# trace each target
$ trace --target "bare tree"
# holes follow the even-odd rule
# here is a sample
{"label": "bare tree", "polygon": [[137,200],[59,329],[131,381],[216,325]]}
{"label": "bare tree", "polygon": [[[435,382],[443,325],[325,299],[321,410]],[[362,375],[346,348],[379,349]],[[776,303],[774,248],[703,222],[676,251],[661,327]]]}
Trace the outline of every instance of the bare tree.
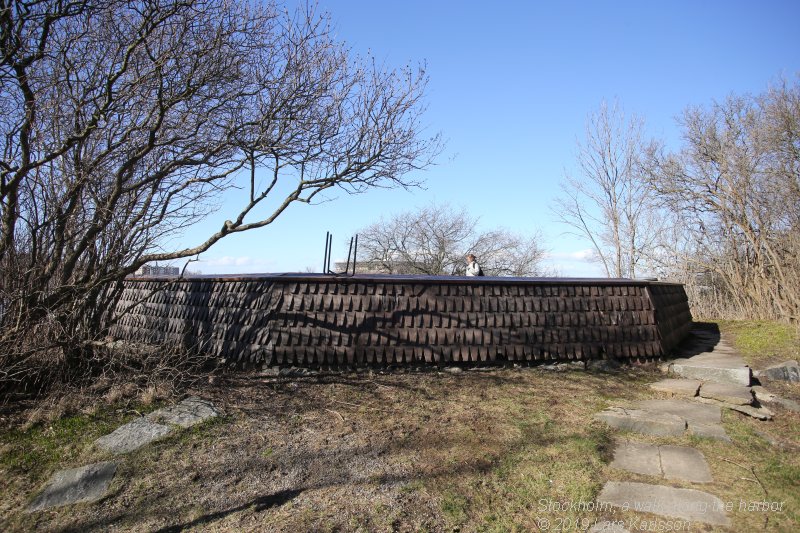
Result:
{"label": "bare tree", "polygon": [[[426,78],[423,69],[385,70],[368,58],[360,60],[333,38],[327,18],[309,7],[290,13],[275,4],[195,0],[111,1],[71,0],[0,0],[0,321],[0,344],[7,347],[0,361],[0,380],[9,359],[54,346],[79,355],[81,343],[103,333],[116,282],[145,263],[195,256],[226,236],[271,224],[293,202],[310,202],[332,188],[354,193],[376,186],[412,186],[408,172],[426,167],[438,150],[438,137],[423,138],[420,118]],[[234,187],[248,192],[242,206],[205,240],[183,249],[170,249],[169,236],[217,209],[220,196]]]}
{"label": "bare tree", "polygon": [[487,276],[522,276],[541,275],[543,271],[541,264],[544,254],[538,235],[527,238],[504,230],[481,231],[478,227],[478,219],[463,208],[457,210],[451,206],[433,204],[418,210],[400,213],[372,224],[359,232],[360,265],[362,269],[394,274],[463,275],[465,271],[465,255],[470,252],[475,254]]}
{"label": "bare tree", "polygon": [[687,246],[675,247],[676,268],[683,269],[697,277],[708,292],[728,301],[739,316],[779,318],[797,320],[800,314],[800,140],[800,85],[782,82],[759,96],[732,96],[707,108],[687,108],[682,121],[685,145],[679,152],[669,153],[662,149],[652,152],[651,165],[653,185],[689,237]]}
{"label": "bare tree", "polygon": [[641,169],[640,159],[645,147],[643,139],[643,122],[634,115],[628,119],[616,104],[610,107],[604,102],[598,111],[588,118],[585,141],[578,144],[577,160],[579,176],[567,176],[562,184],[562,195],[557,201],[555,212],[559,219],[572,228],[574,234],[591,242],[596,258],[603,266],[608,277],[636,277],[655,236],[656,214],[651,208],[651,194]]}

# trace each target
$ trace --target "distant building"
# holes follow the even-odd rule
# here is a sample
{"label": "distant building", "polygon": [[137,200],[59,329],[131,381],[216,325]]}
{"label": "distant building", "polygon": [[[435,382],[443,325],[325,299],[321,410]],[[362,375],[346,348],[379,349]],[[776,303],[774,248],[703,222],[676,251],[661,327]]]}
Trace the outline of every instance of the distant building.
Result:
{"label": "distant building", "polygon": [[135,273],[136,276],[180,276],[180,268],[173,266],[145,265],[139,268]]}

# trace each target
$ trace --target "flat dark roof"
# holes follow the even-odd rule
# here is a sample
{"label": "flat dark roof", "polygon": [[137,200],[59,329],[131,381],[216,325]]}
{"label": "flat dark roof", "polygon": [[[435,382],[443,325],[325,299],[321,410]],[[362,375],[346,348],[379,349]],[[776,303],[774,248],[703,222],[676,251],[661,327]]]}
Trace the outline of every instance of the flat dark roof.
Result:
{"label": "flat dark roof", "polygon": [[683,285],[676,282],[667,282],[648,279],[606,278],[530,277],[499,277],[485,276],[481,277],[372,274],[340,275],[316,273],[254,273],[252,274],[225,274],[191,275],[182,277],[170,276],[142,276],[128,277],[127,281],[212,281],[227,282],[264,280],[328,283],[355,283],[364,282],[387,283],[444,284],[462,283],[515,285],[519,284],[530,285],[629,285],[639,286],[650,285]]}

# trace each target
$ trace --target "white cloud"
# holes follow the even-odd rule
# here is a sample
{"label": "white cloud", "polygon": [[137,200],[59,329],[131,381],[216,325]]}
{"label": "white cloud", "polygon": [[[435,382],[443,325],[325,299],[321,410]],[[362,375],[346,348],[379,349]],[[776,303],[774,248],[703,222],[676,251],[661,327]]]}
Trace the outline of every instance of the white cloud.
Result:
{"label": "white cloud", "polygon": [[590,248],[580,250],[567,252],[549,252],[545,254],[546,259],[553,261],[558,261],[562,260],[571,261],[593,262],[594,250]]}

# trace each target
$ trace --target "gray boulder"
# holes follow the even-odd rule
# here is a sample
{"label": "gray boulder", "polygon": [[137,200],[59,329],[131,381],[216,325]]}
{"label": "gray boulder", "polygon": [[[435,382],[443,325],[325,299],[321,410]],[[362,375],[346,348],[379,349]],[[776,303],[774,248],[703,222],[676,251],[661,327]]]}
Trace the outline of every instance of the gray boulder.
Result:
{"label": "gray boulder", "polygon": [[765,378],[768,380],[776,380],[794,382],[800,382],[800,366],[797,361],[786,361],[786,362],[768,367],[762,370],[758,374],[760,378]]}

